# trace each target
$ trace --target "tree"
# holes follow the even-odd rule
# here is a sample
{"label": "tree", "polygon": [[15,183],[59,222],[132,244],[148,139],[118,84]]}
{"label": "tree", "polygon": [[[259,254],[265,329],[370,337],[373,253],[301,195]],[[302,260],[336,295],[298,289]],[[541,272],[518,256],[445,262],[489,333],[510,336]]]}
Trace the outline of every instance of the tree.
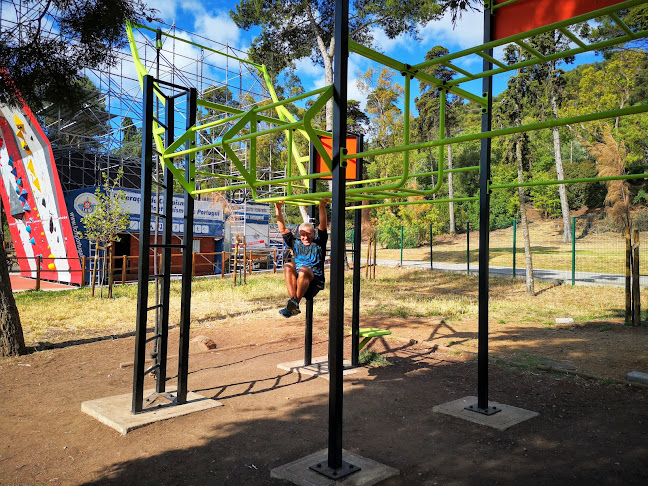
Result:
{"label": "tree", "polygon": [[81,69],[111,65],[116,61],[115,50],[125,45],[125,20],[141,21],[145,18],[151,22],[155,10],[148,8],[142,0],[51,0],[44,2],[33,0],[13,0],[9,2],[3,2],[4,16],[9,17],[12,6],[17,22],[0,34],[0,65],[5,75],[0,77],[0,102],[14,106],[26,103],[35,113],[47,103],[52,103],[72,109],[80,109],[84,97],[84,86],[79,82],[83,77]]}
{"label": "tree", "polygon": [[[125,43],[125,19],[137,21],[153,12],[139,0],[53,0],[45,2],[12,0],[1,5],[4,10],[13,7],[17,21],[14,26],[0,32],[0,102],[13,106],[25,103],[35,112],[47,103],[54,103],[73,109],[79,109],[86,91],[82,81],[81,69],[87,67],[91,68],[115,61],[114,50]],[[0,355],[15,355],[24,353],[25,349],[21,324],[10,284],[4,250],[0,250]]]}
{"label": "tree", "polygon": [[[107,175],[103,173],[103,185],[96,188],[95,193],[98,202],[92,213],[88,214],[81,219],[86,229],[81,236],[95,244],[95,256],[92,283],[93,295],[100,254],[107,256],[113,243],[120,241],[119,234],[124,232],[129,226],[128,210],[123,209],[126,199],[125,193],[117,189],[120,185],[124,170],[120,168],[112,183]],[[112,258],[107,258],[108,275],[112,275]],[[111,292],[110,288],[109,297]]]}
{"label": "tree", "polygon": [[[557,68],[559,61],[555,59],[547,63],[539,63],[535,65],[532,74],[537,92],[535,98],[541,103],[535,103],[536,107],[543,107],[542,101],[546,100],[549,106],[549,111],[555,119],[559,118],[559,107],[563,99],[564,77],[564,70]],[[564,34],[558,31],[553,31],[533,37],[530,44],[542,54],[548,56],[567,49],[570,41]],[[572,240],[569,205],[567,197],[567,190],[565,184],[559,184],[558,187],[563,224],[563,241],[568,243]],[[557,180],[565,180],[562,156],[560,132],[558,127],[552,127],[556,174]],[[563,62],[570,63],[574,62],[574,56],[563,58]],[[541,114],[544,118],[544,114],[540,108]]]}
{"label": "tree", "polygon": [[[426,141],[435,138],[439,138],[441,92],[437,87],[425,81],[420,81],[421,96],[415,99],[415,105],[419,113],[415,124],[419,141]],[[446,91],[445,133],[441,136],[449,138],[456,126],[457,118],[454,112],[463,104],[461,99]],[[456,72],[442,65],[436,65],[425,69],[426,72],[445,82],[453,78]],[[449,51],[444,47],[436,46],[427,53],[425,57],[426,61],[447,55]],[[449,232],[454,235],[456,231],[454,202],[450,201],[449,206],[449,221],[450,225]],[[448,172],[448,195],[450,199],[454,198],[454,183],[453,172]],[[448,161],[447,168],[453,169],[453,148],[451,144],[447,146]],[[443,164],[443,160],[439,160],[438,164]],[[439,156],[442,157],[442,151],[439,151]],[[430,166],[431,171],[435,170]]]}
{"label": "tree", "polygon": [[[509,79],[507,89],[501,99],[499,107],[499,115],[504,121],[513,126],[522,126],[522,114],[529,99],[529,92],[530,74],[529,69],[522,67],[517,70],[516,75]],[[518,193],[520,217],[524,240],[526,271],[526,290],[530,295],[534,295],[534,281],[530,239],[526,209],[527,198],[524,187],[519,186]],[[518,181],[521,185],[524,181],[524,161],[529,157],[525,157],[529,141],[527,133],[520,133],[511,137],[511,144],[506,157],[515,160],[517,167]],[[527,55],[517,46],[509,45],[505,50],[505,58],[509,64],[517,63]]]}
{"label": "tree", "polygon": [[[250,56],[253,61],[265,64],[275,77],[295,61],[309,56],[313,62],[324,67],[326,85],[333,85],[334,23],[334,2],[330,0],[302,1],[280,1],[240,0],[230,15],[237,26],[246,30],[258,25],[263,30],[253,42],[250,51]],[[476,0],[415,0],[404,2],[391,0],[387,1],[354,0],[350,6],[349,35],[353,41],[366,45],[373,41],[374,29],[382,29],[389,38],[393,38],[405,32],[416,38],[420,25],[441,17],[446,10],[450,10],[454,18],[465,10],[481,3]],[[326,106],[326,130],[332,130],[333,105],[331,100]]]}

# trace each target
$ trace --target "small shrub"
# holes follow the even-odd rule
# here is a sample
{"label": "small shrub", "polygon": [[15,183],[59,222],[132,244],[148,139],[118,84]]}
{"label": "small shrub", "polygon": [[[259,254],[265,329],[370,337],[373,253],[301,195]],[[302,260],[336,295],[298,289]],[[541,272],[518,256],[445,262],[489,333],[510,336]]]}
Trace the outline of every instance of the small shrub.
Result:
{"label": "small shrub", "polygon": [[366,365],[372,367],[382,367],[392,365],[389,361],[377,352],[371,350],[367,350],[360,353],[359,359],[359,364]]}

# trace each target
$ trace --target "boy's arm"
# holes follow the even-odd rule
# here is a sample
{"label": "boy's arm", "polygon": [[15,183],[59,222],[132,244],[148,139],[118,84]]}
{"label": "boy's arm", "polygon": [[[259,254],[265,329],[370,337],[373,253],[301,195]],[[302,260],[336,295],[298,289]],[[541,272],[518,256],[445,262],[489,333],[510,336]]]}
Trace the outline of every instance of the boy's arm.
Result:
{"label": "boy's arm", "polygon": [[330,199],[324,198],[326,199],[321,200],[319,204],[319,223],[318,230],[323,231],[327,230],[327,217],[326,206],[329,200]]}
{"label": "boy's arm", "polygon": [[282,212],[282,208],[284,204],[282,200],[282,202],[275,202],[275,214],[279,231],[282,235],[290,232],[286,227]]}

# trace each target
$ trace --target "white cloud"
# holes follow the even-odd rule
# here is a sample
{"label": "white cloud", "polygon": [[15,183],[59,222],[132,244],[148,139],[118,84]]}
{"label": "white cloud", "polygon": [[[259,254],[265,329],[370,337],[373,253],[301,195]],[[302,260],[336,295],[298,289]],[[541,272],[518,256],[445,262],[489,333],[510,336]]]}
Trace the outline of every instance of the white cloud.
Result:
{"label": "white cloud", "polygon": [[241,36],[241,31],[231,19],[227,13],[221,12],[214,15],[203,15],[196,17],[194,25],[194,32],[199,35],[219,43],[228,44],[235,47],[240,47],[239,43]]}
{"label": "white cloud", "polygon": [[429,46],[427,50],[437,45],[442,45],[448,48],[452,52],[463,49],[480,45],[483,41],[483,13],[478,11],[468,11],[463,13],[461,19],[458,19],[455,28],[452,24],[450,13],[446,13],[441,20],[430,22],[421,28],[421,46]]}

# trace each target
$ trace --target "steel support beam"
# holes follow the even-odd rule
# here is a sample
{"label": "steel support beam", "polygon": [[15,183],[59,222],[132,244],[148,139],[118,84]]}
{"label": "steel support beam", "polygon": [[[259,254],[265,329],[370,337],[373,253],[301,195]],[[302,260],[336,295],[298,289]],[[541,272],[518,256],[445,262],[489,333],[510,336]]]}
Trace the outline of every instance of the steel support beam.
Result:
{"label": "steel support beam", "polygon": [[[488,415],[498,412],[500,409],[488,406],[488,357],[489,311],[488,307],[489,291],[489,236],[490,214],[490,193],[489,185],[491,173],[491,137],[481,139],[480,164],[480,207],[479,220],[480,224],[479,239],[480,243],[478,289],[479,287],[478,308],[478,403],[471,405],[465,409]],[[486,107],[482,109],[482,117],[481,124],[482,132],[490,132],[492,123],[492,76],[482,78],[483,95],[487,100]],[[484,13],[484,43],[490,42],[492,38],[493,26],[493,17],[490,8],[485,8]],[[492,64],[486,56],[483,60],[483,71],[492,70]],[[491,58],[493,53],[490,48],[486,53]]]}
{"label": "steel support beam", "polygon": [[153,162],[153,80],[152,76],[145,76],[143,82],[143,121],[141,179],[140,228],[138,275],[138,287],[135,344],[134,369],[132,404],[132,414],[143,411],[144,368],[146,357],[146,338],[148,295],[150,236],[151,204],[151,193]]}
{"label": "steel support beam", "polygon": [[[187,400],[188,384],[188,367],[190,332],[190,315],[192,272],[194,207],[194,198],[186,191],[184,197],[184,221],[183,244],[183,269],[181,295],[179,356],[178,373],[177,404],[185,404]],[[194,87],[188,91],[186,126],[187,130],[196,123],[197,103],[197,91]],[[195,154],[187,154],[185,158],[185,179],[191,182],[193,172],[192,167],[195,162]],[[195,147],[195,135],[186,142],[187,149]]]}

